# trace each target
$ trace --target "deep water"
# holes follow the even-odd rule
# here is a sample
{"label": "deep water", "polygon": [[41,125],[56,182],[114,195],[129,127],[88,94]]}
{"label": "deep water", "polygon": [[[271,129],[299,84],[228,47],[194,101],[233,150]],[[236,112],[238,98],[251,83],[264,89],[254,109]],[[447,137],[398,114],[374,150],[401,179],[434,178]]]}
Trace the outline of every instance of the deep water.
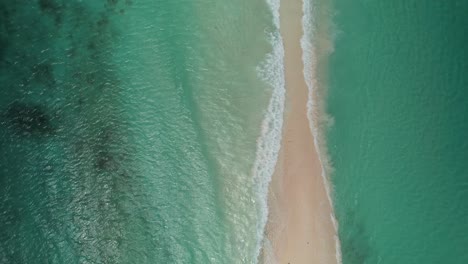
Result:
{"label": "deep water", "polygon": [[334,197],[344,264],[445,263],[449,264],[468,263],[468,253],[465,248],[468,243],[468,142],[466,137],[468,129],[468,52],[467,48],[468,2],[463,0],[445,1],[347,1],[335,0],[335,11],[336,37],[335,50],[330,59],[328,111],[335,119],[333,127],[329,130],[328,141],[333,167]]}

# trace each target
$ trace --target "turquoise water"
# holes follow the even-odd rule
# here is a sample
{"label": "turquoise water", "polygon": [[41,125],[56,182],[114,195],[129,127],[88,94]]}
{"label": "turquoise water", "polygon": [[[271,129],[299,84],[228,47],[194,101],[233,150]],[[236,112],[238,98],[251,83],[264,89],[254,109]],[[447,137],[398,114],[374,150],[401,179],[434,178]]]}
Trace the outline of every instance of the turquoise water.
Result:
{"label": "turquoise water", "polygon": [[336,120],[329,132],[328,144],[334,169],[333,176],[335,204],[344,264],[379,263],[468,263],[468,254],[466,250],[468,227],[468,144],[466,138],[468,127],[468,52],[467,48],[468,2],[463,0],[440,1],[347,1],[334,0],[336,32],[335,50],[330,59],[328,111]]}
{"label": "turquoise water", "polygon": [[267,179],[253,175],[257,148],[257,139],[261,134],[261,127],[274,87],[261,78],[269,75],[272,47],[269,34],[275,31],[271,10],[265,1],[188,1],[116,0],[112,1],[2,0],[0,4],[0,77],[3,85],[0,98],[0,183],[0,263],[255,263],[263,233],[261,222],[265,212],[257,190]]}

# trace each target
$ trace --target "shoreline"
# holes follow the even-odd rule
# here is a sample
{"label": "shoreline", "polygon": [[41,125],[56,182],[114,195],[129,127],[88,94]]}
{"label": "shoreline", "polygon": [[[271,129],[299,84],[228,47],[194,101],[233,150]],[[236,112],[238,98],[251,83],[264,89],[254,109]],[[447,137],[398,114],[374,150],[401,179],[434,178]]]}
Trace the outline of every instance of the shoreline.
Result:
{"label": "shoreline", "polygon": [[[323,168],[315,141],[316,135],[312,134],[308,115],[309,91],[304,75],[303,50],[301,46],[301,40],[303,36],[303,0],[287,0],[282,0],[280,7],[280,25],[285,54],[284,58],[286,97],[286,107],[283,130],[283,138],[278,160],[269,189],[269,206],[270,212],[266,230],[273,256],[264,256],[265,260],[274,258],[277,263],[289,263],[293,264],[307,263],[334,264],[338,263],[339,249],[336,241],[337,237],[335,224],[333,220],[333,210],[323,174]],[[314,118],[318,111],[313,109]]]}

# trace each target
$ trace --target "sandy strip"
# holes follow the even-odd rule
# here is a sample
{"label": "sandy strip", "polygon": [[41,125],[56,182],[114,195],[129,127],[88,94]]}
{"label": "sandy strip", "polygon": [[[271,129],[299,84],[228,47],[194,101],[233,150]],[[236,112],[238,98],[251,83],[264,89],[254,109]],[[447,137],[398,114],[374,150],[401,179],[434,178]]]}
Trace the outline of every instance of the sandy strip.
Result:
{"label": "sandy strip", "polygon": [[308,93],[303,74],[302,50],[300,46],[300,39],[303,33],[301,21],[302,17],[302,0],[281,0],[281,32],[283,37],[285,52],[285,73],[287,96],[283,141],[276,171],[270,186],[270,196],[269,200],[270,216],[267,228],[267,233],[277,263],[283,264],[320,264],[337,263],[335,244],[335,230],[330,216],[332,212],[321,173],[321,165],[314,144],[307,117],[307,101]]}

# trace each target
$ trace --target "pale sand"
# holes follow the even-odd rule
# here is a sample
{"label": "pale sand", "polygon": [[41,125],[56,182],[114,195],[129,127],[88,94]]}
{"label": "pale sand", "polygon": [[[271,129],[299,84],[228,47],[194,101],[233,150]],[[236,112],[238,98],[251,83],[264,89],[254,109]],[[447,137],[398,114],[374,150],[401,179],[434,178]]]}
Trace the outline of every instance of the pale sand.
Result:
{"label": "pale sand", "polygon": [[272,245],[272,249],[277,263],[306,264],[322,264],[337,263],[335,243],[336,232],[331,218],[332,208],[328,198],[323,178],[321,166],[307,118],[307,105],[308,91],[303,74],[302,50],[300,44],[300,39],[303,33],[301,21],[302,17],[302,0],[282,0],[280,13],[281,17],[281,30],[285,51],[285,73],[287,96],[285,122],[283,130],[283,141],[276,171],[270,186],[270,216],[267,228],[267,235]]}

